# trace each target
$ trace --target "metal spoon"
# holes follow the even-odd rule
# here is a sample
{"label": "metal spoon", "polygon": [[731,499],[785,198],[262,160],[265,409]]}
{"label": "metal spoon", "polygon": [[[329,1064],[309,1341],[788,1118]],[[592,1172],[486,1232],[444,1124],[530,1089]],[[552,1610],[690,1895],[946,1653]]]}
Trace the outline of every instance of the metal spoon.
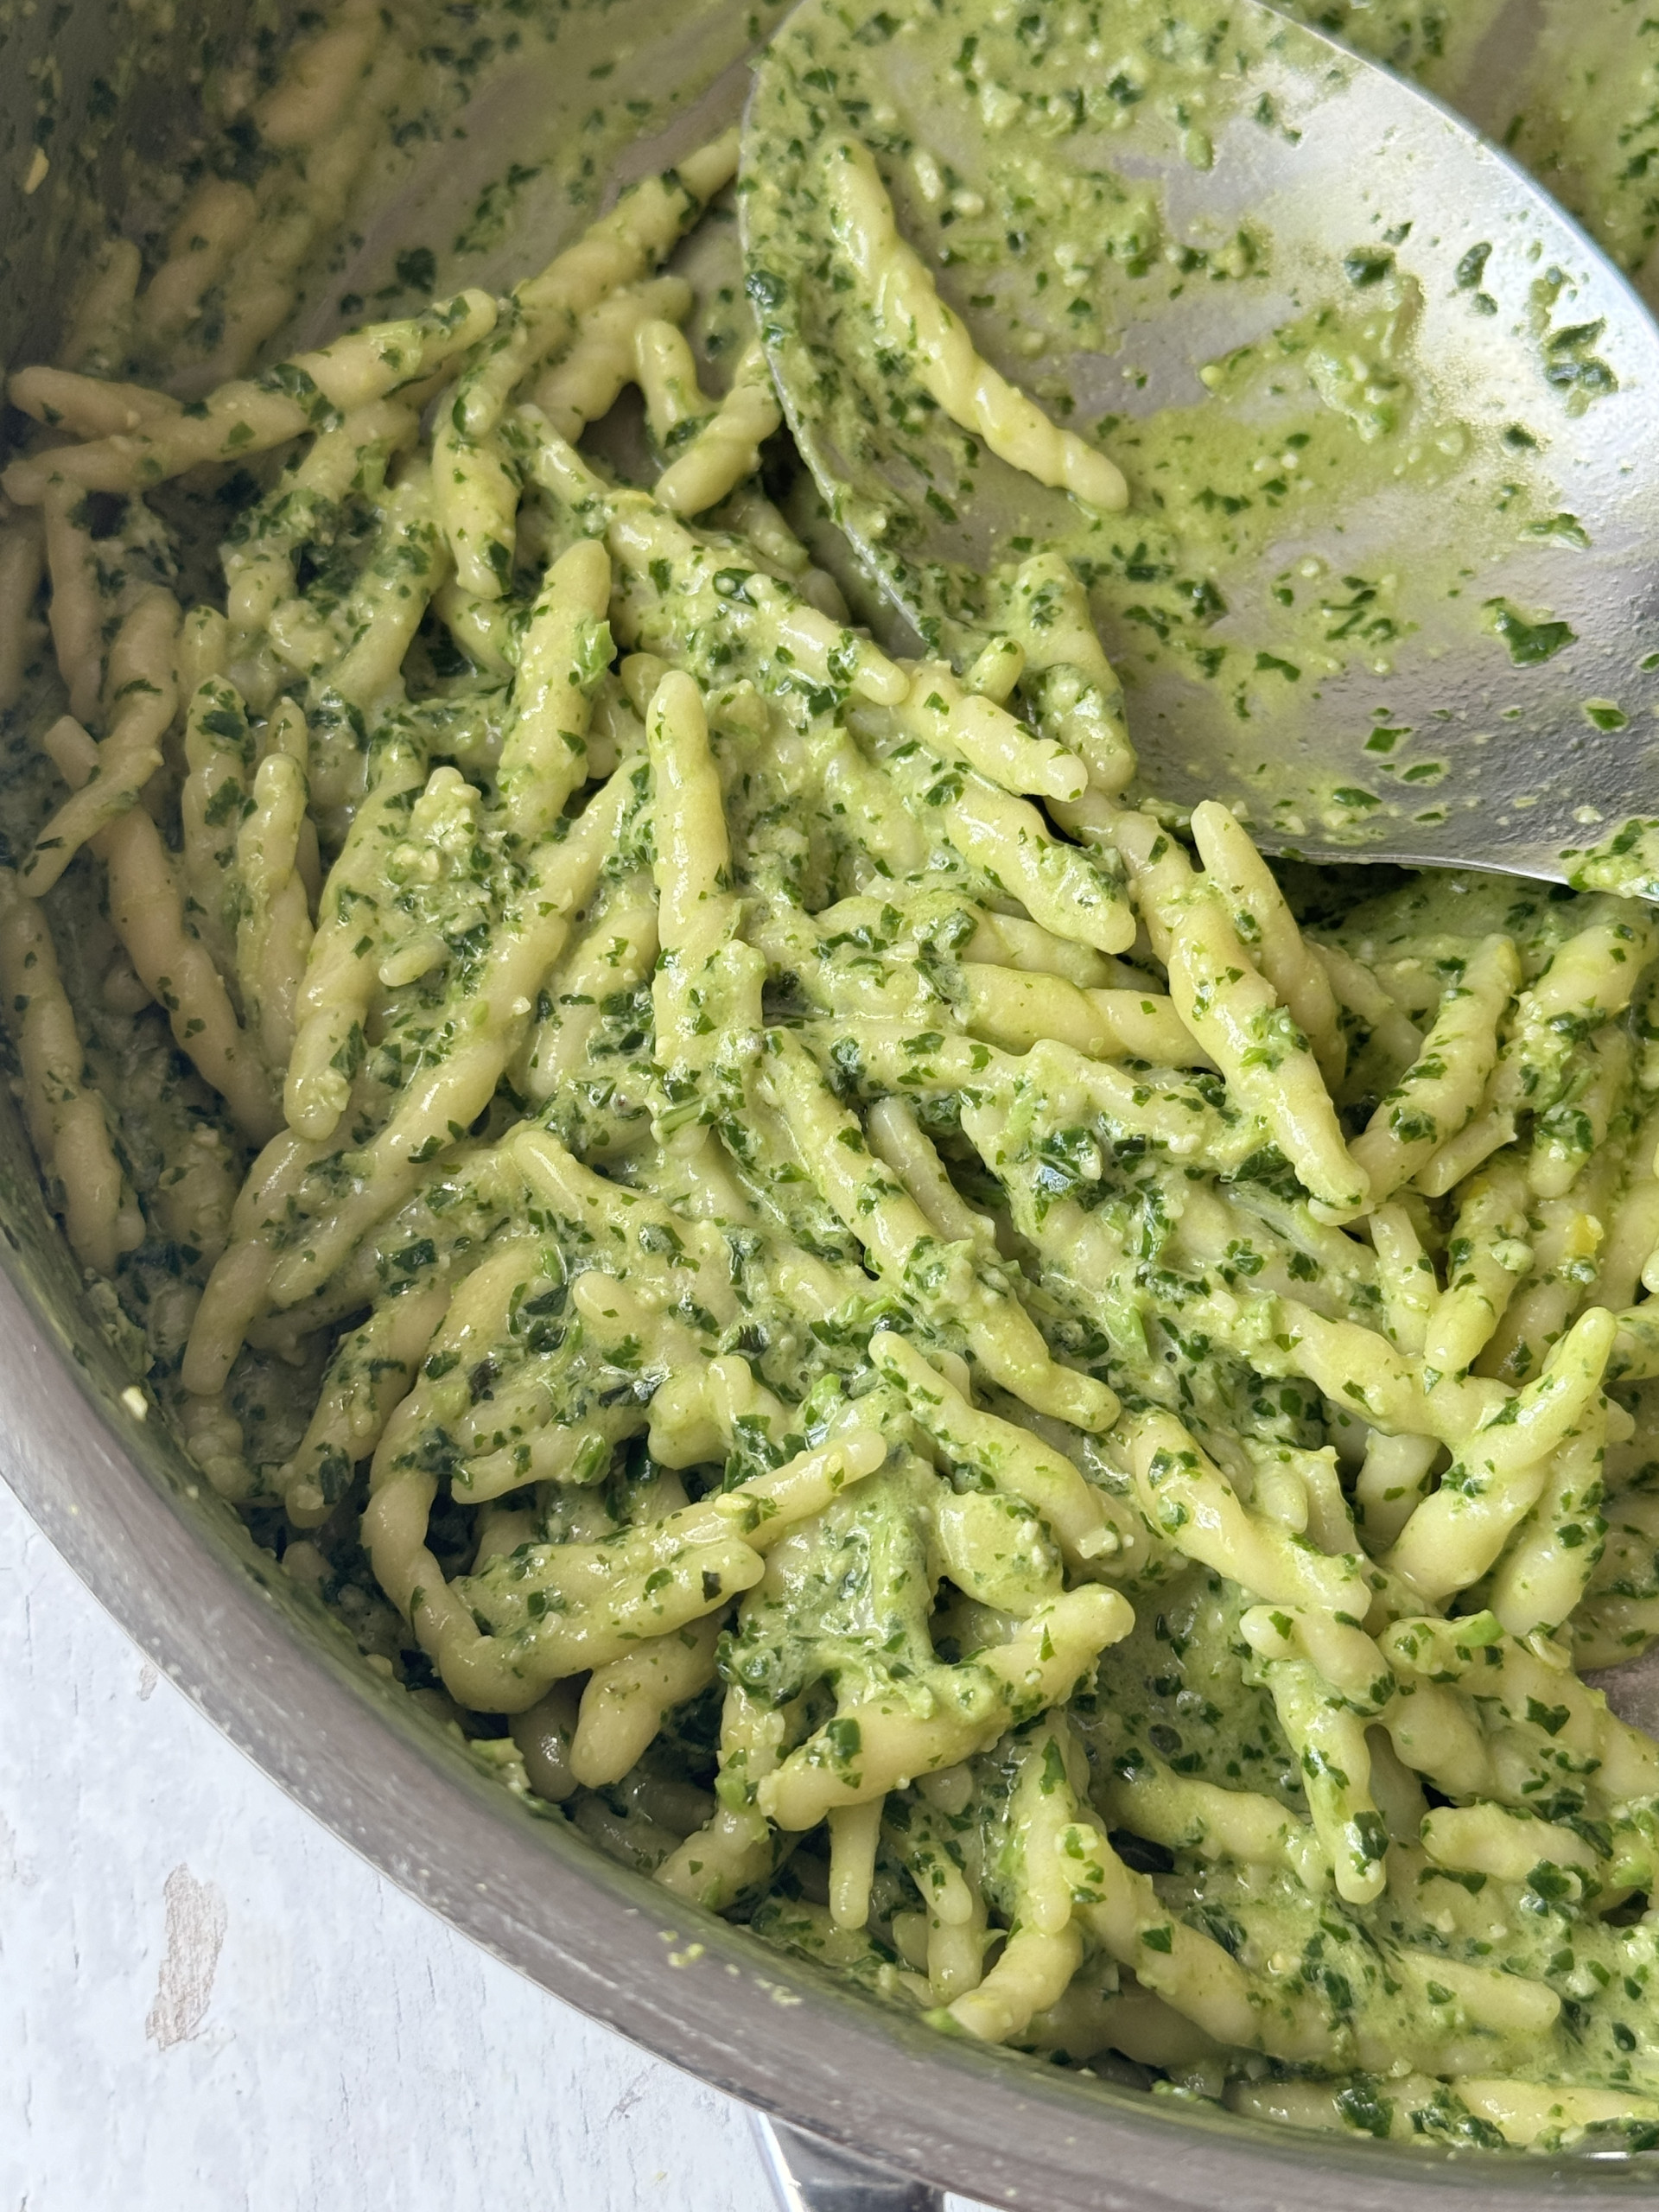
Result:
{"label": "metal spoon", "polygon": [[[867,613],[896,643],[922,639],[964,664],[997,622],[978,579],[1048,542],[1072,558],[1121,677],[1147,786],[1180,804],[1221,796],[1278,852],[1491,868],[1659,896],[1659,328],[1618,270],[1523,171],[1430,96],[1256,0],[1192,0],[1175,25],[1163,0],[1072,8],[944,0],[804,0],[760,57],[746,121],[741,213],[749,283],[794,436],[858,562]],[[1125,512],[1095,514],[1004,464],[925,403],[895,334],[880,331],[885,371],[831,219],[826,162],[855,137],[873,151],[906,238],[991,365],[1120,462],[1132,486]],[[1202,473],[1195,457],[1221,435],[1226,457]]]}

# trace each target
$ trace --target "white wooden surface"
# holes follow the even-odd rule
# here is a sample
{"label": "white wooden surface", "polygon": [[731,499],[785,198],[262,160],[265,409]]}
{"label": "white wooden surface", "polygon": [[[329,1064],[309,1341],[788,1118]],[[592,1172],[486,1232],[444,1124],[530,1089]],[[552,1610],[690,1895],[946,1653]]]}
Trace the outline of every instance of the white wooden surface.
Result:
{"label": "white wooden surface", "polygon": [[0,2212],[771,2212],[771,2190],[745,2110],[579,2015],[482,1953],[385,1881],[282,1795],[142,1659],[0,1485]]}

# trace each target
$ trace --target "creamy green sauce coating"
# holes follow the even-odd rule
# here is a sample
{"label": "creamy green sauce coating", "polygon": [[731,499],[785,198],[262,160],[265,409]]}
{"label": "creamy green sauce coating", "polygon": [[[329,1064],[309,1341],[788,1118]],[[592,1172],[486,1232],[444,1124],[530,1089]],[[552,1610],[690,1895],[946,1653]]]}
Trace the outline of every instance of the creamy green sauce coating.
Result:
{"label": "creamy green sauce coating", "polygon": [[[1577,464],[1560,459],[1564,426],[1630,403],[1604,353],[1605,324],[1540,243],[1517,269],[1501,228],[1483,238],[1468,211],[1391,188],[1386,162],[1362,148],[1357,170],[1376,181],[1341,204],[1348,239],[1285,218],[1305,159],[1317,194],[1329,156],[1298,153],[1309,118],[1282,87],[1286,61],[1316,79],[1332,59],[1271,17],[1236,22],[1224,8],[1071,7],[1041,16],[965,6],[792,21],[761,83],[744,193],[763,323],[806,450],[869,569],[936,647],[999,626],[1001,594],[1022,545],[1064,543],[1129,696],[1154,783],[1189,804],[1214,787],[1281,839],[1359,849],[1386,830],[1395,849],[1432,849],[1445,823],[1530,827],[1572,880],[1639,891],[1650,840],[1610,785],[1611,830],[1575,777],[1528,796],[1521,743],[1554,758],[1648,713],[1640,642],[1575,673],[1590,601],[1573,598],[1597,539],[1573,512]],[[873,150],[901,225],[982,353],[1128,477],[1128,512],[1093,515],[1037,488],[940,408],[911,342],[848,284],[853,260],[832,175],[843,137]],[[1399,36],[1363,10],[1364,42],[1459,95],[1446,23],[1424,20]],[[1489,92],[1491,41],[1467,22],[1462,47]],[[1387,132],[1362,99],[1345,127]],[[866,594],[878,625],[894,611]]]}
{"label": "creamy green sauce coating", "polygon": [[[236,742],[269,741],[282,697],[303,704],[312,816],[325,877],[364,822],[374,849],[347,887],[373,951],[369,1007],[334,1064],[347,1104],[267,1216],[276,1266],[302,1267],[325,1229],[363,1198],[369,1156],[404,1103],[467,1050],[500,943],[618,776],[613,830],[570,937],[512,1015],[513,1046],[486,1098],[406,1162],[397,1202],[365,1219],[303,1294],[257,1315],[217,1397],[185,1387],[185,1350],[256,1150],[176,1043],[121,945],[104,861],[91,850],[44,905],[115,1152],[144,1223],[91,1299],[197,1464],[302,1584],[313,1587],[375,1670],[401,1683],[534,1810],[648,1872],[690,1866],[683,1892],[746,1916],[759,1936],[960,2029],[948,2007],[1048,1911],[1033,1837],[1085,1866],[1095,1821],[1138,1892],[1135,1963],[1102,1932],[1109,1906],[1079,1871],[1075,1968],[1003,2038],[1074,2067],[1304,2123],[1459,2146],[1659,2142],[1656,1783],[1596,1738],[1566,1661],[1606,1664],[1659,1630],[1659,1478],[1639,1272],[1657,1243],[1654,929],[1615,865],[1577,892],[1478,875],[1283,866],[1279,880],[1335,988],[1331,1084],[1344,1139],[1357,1141],[1420,1056],[1482,947],[1506,938],[1524,986],[1495,1038],[1480,1113],[1508,1118],[1468,1175],[1406,1190],[1365,1235],[1311,1196],[1237,1082],[1198,1049],[1174,1064],[1015,1038],[975,1015],[976,979],[995,969],[1165,1004],[1170,969],[1146,922],[1121,953],[1039,926],[963,817],[999,795],[895,714],[848,631],[809,665],[806,615],[856,579],[785,437],[757,477],[682,530],[629,487],[649,485],[685,438],[655,439],[626,416],[594,428],[583,473],[549,469],[516,416],[501,453],[518,503],[501,599],[482,611],[441,593],[391,683],[366,702],[281,664],[263,630],[235,664],[248,709]],[[1351,658],[1382,669],[1403,623],[1401,577],[1294,564],[1264,581],[1269,621],[1247,665],[1207,640],[1222,556],[1246,571],[1301,497],[1338,503],[1401,477],[1428,492],[1461,456],[1456,429],[1414,390],[1401,350],[1415,304],[1384,249],[1356,259],[1335,302],[1287,316],[1269,346],[1217,362],[1193,409],[1093,426],[1130,477],[1128,513],[1059,540],[1118,656],[1174,660],[1235,687],[1242,742],[1268,734],[1279,694]],[[622,1556],[688,1499],[760,1483],[864,1414],[892,1441],[888,1459],[766,1552],[764,1577],[709,1615],[723,1630],[701,1686],[677,1698],[626,1773],[580,1783],[570,1770],[572,1699],[563,1684],[525,1714],[460,1696],[378,1580],[359,1530],[375,1436],[302,1441],[318,1401],[413,1407],[397,1470],[435,1486],[426,1544],[479,1625],[531,1668],[575,1605],[559,1578],[573,1546]],[[1390,1548],[1420,1491],[1485,1496],[1480,1468],[1437,1447],[1395,1467],[1366,1391],[1405,1360],[1424,1360],[1412,1274],[1443,1296],[1482,1268],[1514,1302],[1450,1382],[1490,1408],[1535,1383],[1586,1306],[1618,1309],[1624,1324],[1596,1416],[1609,1425],[1573,1476],[1561,1458],[1503,1547],[1446,1602],[1454,1618],[1421,1671],[1389,1638],[1440,1609],[1401,1583]],[[137,590],[224,604],[225,563],[267,544],[294,563],[287,632],[340,641],[366,577],[426,600],[438,542],[397,539],[385,450],[365,445],[343,486],[301,493],[303,441],[147,494],[89,493],[78,513],[110,633]],[[253,134],[259,225],[309,208],[346,316],[408,312],[436,283],[515,278],[589,213],[612,149],[658,118],[627,70],[596,59],[586,134],[498,170],[491,155],[422,236],[355,243],[340,209]],[[989,133],[1006,148],[995,207],[941,173],[915,179],[923,200],[960,196],[955,266],[1021,277],[1019,202],[1060,201],[1072,249],[1033,313],[1072,327],[1103,287],[1266,285],[1274,242],[1248,226],[1189,264],[1166,255],[1157,210],[1111,175],[1076,195],[977,49],[962,61]],[[1638,75],[1650,34],[1613,8],[1518,107],[1512,142],[1638,270],[1652,231]],[[617,561],[608,629],[596,625],[571,685],[582,692],[588,771],[548,840],[550,861],[508,825],[499,774],[522,641],[546,568],[595,537]],[[677,999],[659,958],[653,870],[664,851],[644,708],[653,655],[700,685],[728,840],[710,895],[730,901],[732,931]],[[385,190],[543,42],[554,67],[614,43],[614,14],[482,16],[469,47],[445,35],[389,76],[363,157]],[[1390,1655],[1386,1687],[1308,1684],[1300,1599],[1262,1602],[1193,1548],[1193,1471],[1125,1441],[1135,1424],[1178,1420],[1295,1575],[1342,1581],[1334,1626]],[[842,1847],[823,1823],[767,1821],[779,1754],[854,1788],[873,1752],[870,1710],[994,1726],[933,1774],[904,1772],[888,1791],[855,1925],[831,1911]],[[233,264],[166,336],[115,320],[81,365],[195,398],[223,372]],[[15,861],[64,797],[41,741],[65,708],[43,628],[6,709],[3,823]],[[1491,10],[1427,6],[1305,11],[1452,97]],[[1135,1625],[1080,1669],[1055,1709],[986,1660],[1085,1592],[1122,1595]],[[753,330],[729,209],[680,251],[699,290],[688,328],[720,388]],[[1387,1879],[1350,1897],[1322,1854],[1321,1808],[1348,1789],[1329,1717],[1370,1743],[1370,1796],[1351,1824]],[[1189,1934],[1252,1991],[1249,2035],[1212,2032],[1183,1999],[1177,1969]],[[1462,1787],[1455,1763],[1390,1750],[1388,1726],[1448,1697],[1493,1773]],[[1522,1547],[1582,1560],[1573,1605],[1530,1617],[1532,1641],[1505,1629]],[[1030,732],[1100,736],[1116,702],[1033,683],[1007,693]],[[872,1227],[918,1133],[939,1179],[900,1262]],[[968,570],[940,581],[941,650],[1000,624],[1007,578]],[[823,420],[836,436],[869,395],[828,277]],[[1123,897],[1124,861],[1044,829],[1077,911]],[[1117,102],[1177,98],[1202,64],[1178,26],[1161,73],[1091,76]],[[747,1378],[726,1421],[664,1409],[683,1371]],[[1500,607],[1493,627],[1516,666],[1554,651],[1548,609]],[[880,1332],[901,1332],[931,1363],[941,1397],[915,1403],[882,1361]],[[452,1338],[437,1329],[446,1300],[521,1261],[509,1294]],[[1375,754],[1432,793],[1433,751],[1379,721]],[[932,454],[938,441],[900,363],[875,386]],[[986,1331],[1017,1314],[1065,1417]],[[186,762],[176,732],[153,787],[175,853]],[[748,1838],[724,1886],[698,1888],[697,1838]],[[1520,487],[1507,524],[1572,545],[1572,524]],[[1345,1385],[1316,1365],[1321,1325],[1365,1348]],[[983,48],[1046,35],[1041,15],[987,15]],[[959,447],[932,493],[966,513],[976,474]],[[1501,1833],[1454,1849],[1440,1816],[1482,1808]],[[1048,1453],[1046,1508],[1010,1474],[1019,1451]],[[277,63],[257,42],[226,68],[270,92]],[[564,1180],[536,1182],[525,1135],[570,1156]],[[1239,1844],[1219,1793],[1249,1794],[1255,1839]],[[1229,925],[1249,957],[1264,936],[1247,898]],[[242,111],[224,92],[224,141],[203,149],[223,169]],[[423,1299],[434,1317],[404,1357],[398,1328]],[[1013,564],[1049,549],[1039,505]],[[1096,1536],[1080,1545],[1061,1504],[1081,1497]],[[1494,2118],[1516,2083],[1535,2093],[1519,2120]],[[1126,1426],[1079,1414],[1115,1393]],[[1595,989],[1563,980],[1593,946]]]}

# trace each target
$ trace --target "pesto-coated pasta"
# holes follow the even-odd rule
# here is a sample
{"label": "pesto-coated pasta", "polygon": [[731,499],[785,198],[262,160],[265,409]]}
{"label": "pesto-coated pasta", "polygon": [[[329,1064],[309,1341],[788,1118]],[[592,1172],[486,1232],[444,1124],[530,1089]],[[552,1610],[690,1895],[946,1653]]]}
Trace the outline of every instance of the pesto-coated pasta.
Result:
{"label": "pesto-coated pasta", "polygon": [[[193,183],[150,276],[118,245],[99,264],[63,359],[10,383],[38,436],[10,465],[0,532],[0,715],[18,760],[0,893],[0,979],[21,1103],[71,1250],[194,1467],[389,1676],[542,1816],[946,2031],[1081,2063],[1104,2051],[1243,2113],[1452,2142],[1649,2141],[1659,2126],[1659,1936],[1634,1902],[1659,1881],[1659,1751],[1578,1674],[1659,1637],[1659,1481],[1649,1440],[1659,1360],[1659,930],[1632,902],[1476,877],[1407,876],[1345,911],[1214,802],[1184,817],[1142,784],[1087,575],[1039,541],[992,562],[973,634],[908,659],[861,627],[854,567],[804,486],[742,286],[704,278],[730,212],[732,134],[633,189],[510,294],[471,290],[264,369],[298,259],[361,163],[407,59],[380,10],[346,0],[260,97],[268,170]],[[815,155],[835,211],[836,269],[935,406],[1006,463],[1103,512],[1128,496],[1115,465],[982,362],[896,225],[870,154],[840,138]],[[198,531],[228,514],[214,593]]]}
{"label": "pesto-coated pasta", "polygon": [[855,141],[825,149],[824,169],[841,240],[849,259],[876,301],[876,312],[892,342],[913,349],[921,383],[955,423],[982,435],[993,452],[1050,486],[1063,486],[1093,506],[1109,512],[1127,505],[1128,488],[1120,471],[1105,456],[1070,432],[1057,429],[1033,402],[977,357],[964,329],[941,302],[925,266],[898,234],[890,202],[868,151]]}

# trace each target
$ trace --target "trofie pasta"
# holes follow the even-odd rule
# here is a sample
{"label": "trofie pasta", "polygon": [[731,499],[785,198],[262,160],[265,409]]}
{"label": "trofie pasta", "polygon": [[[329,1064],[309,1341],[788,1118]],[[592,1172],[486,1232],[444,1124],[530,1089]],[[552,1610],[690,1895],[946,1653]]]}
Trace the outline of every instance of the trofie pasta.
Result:
{"label": "trofie pasta", "polygon": [[[198,267],[170,260],[120,310],[156,346],[245,249],[237,308],[256,336],[190,401],[72,367],[22,371],[10,396],[43,429],[3,478],[0,682],[22,748],[0,879],[0,967],[16,1080],[41,1171],[94,1299],[202,1475],[391,1679],[524,1801],[671,1889],[956,2032],[1299,2125],[1471,2145],[1659,2143],[1659,1750],[1584,1681],[1659,1634],[1659,932],[1644,906],[1531,882],[1271,865],[1221,805],[1179,819],[1141,781],[1083,583],[1057,554],[1011,547],[967,663],[890,656],[853,621],[791,467],[764,353],[739,301],[717,396],[689,339],[702,296],[668,260],[733,181],[732,134],[632,191],[548,267],[500,298],[477,289],[244,376],[269,329],[280,254],[230,187],[200,212]],[[1014,461],[1107,509],[1126,492],[1112,464],[981,365],[904,247],[868,156],[838,178],[849,295],[937,404]],[[629,385],[644,398],[638,468],[582,442]],[[330,73],[315,53],[264,125],[301,139]],[[380,16],[351,8],[321,34],[376,68]],[[212,527],[224,582],[204,594],[194,540]]]}

